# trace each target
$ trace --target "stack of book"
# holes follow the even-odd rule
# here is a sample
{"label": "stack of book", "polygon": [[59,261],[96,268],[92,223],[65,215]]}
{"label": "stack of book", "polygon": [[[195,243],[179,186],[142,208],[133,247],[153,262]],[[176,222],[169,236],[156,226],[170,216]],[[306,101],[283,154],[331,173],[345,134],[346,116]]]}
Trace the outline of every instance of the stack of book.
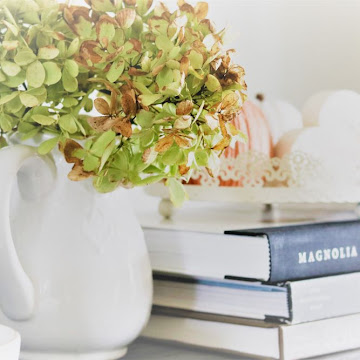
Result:
{"label": "stack of book", "polygon": [[154,308],[149,324],[142,334],[146,337],[176,342],[269,359],[301,359],[353,349],[360,347],[360,220],[345,220],[237,230],[230,230],[219,233],[182,230],[173,226],[145,226],[144,230],[154,272]]}

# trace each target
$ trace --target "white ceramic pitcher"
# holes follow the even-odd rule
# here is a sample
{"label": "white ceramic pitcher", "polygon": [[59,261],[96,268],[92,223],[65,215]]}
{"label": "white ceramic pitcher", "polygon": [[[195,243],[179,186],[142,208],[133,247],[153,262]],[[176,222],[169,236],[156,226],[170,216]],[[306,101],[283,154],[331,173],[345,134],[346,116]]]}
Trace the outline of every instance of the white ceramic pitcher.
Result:
{"label": "white ceramic pitcher", "polygon": [[75,182],[68,180],[67,175],[71,168],[56,149],[47,157],[36,156],[36,147],[21,145],[13,145],[0,150],[0,322],[19,331],[22,337],[22,350],[20,360],[107,360],[116,359],[126,354],[126,346],[137,337],[146,323],[150,312],[152,297],[151,269],[142,231],[133,212],[124,188],[108,194],[99,194],[92,187],[91,181]]}

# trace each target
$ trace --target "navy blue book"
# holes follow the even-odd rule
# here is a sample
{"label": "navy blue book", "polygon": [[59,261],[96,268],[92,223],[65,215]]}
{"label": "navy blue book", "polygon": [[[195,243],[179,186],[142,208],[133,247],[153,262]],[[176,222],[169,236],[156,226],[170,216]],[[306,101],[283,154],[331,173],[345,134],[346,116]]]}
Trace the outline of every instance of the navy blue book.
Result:
{"label": "navy blue book", "polygon": [[272,284],[295,280],[327,276],[360,271],[360,220],[316,223],[275,227],[226,231],[222,233],[187,231],[177,229],[144,227],[145,237],[149,251],[152,265],[155,272],[190,276],[194,278],[234,279],[257,280]]}
{"label": "navy blue book", "polygon": [[323,223],[318,223],[248,230],[228,231],[224,233],[231,235],[239,235],[264,236],[268,239],[270,254],[270,272],[268,282],[275,283],[299,279],[304,279],[360,271],[360,259],[358,255],[358,250],[360,250],[360,221],[347,221]]}

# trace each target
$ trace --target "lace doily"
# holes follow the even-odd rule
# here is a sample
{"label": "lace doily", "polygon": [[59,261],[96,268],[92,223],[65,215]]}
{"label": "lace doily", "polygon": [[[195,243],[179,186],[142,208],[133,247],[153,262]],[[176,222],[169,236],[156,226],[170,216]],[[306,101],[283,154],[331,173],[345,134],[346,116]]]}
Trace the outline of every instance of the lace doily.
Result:
{"label": "lace doily", "polygon": [[[317,159],[307,153],[301,152],[293,152],[281,158],[269,158],[263,154],[254,152],[241,153],[237,158],[223,158],[218,175],[212,177],[205,171],[199,171],[193,174],[190,184],[184,184],[190,200],[203,201],[230,202],[268,204],[293,203],[360,203],[360,157],[342,158],[333,158]],[[169,196],[167,188],[161,184],[154,184],[146,188],[147,193],[154,196],[159,196],[166,200]],[[223,186],[231,184],[231,180],[241,186]]]}
{"label": "lace doily", "polygon": [[214,186],[223,186],[222,182],[234,181],[241,182],[241,187],[277,187],[281,186],[288,187],[301,187],[311,185],[321,174],[321,162],[310,157],[306,153],[300,152],[295,152],[287,155],[282,158],[269,158],[265,155],[257,152],[250,151],[241,154],[236,158],[223,158],[221,164],[218,176],[212,177],[205,171],[198,171],[193,174],[192,179],[201,183],[199,185]]}

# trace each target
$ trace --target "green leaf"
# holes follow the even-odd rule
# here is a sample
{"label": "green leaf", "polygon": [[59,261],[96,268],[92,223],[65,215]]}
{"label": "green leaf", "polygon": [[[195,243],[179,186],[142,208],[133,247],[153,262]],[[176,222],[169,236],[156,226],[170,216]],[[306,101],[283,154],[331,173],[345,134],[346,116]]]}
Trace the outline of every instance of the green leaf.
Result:
{"label": "green leaf", "polygon": [[175,60],[170,59],[170,60],[167,61],[166,64],[167,67],[173,70],[175,69],[178,70],[180,69],[180,62]]}
{"label": "green leaf", "polygon": [[66,107],[72,107],[77,105],[78,104],[78,100],[76,98],[70,97],[65,97],[63,101],[63,106]]}
{"label": "green leaf", "polygon": [[59,140],[59,137],[56,137],[52,138],[43,142],[38,148],[38,153],[41,155],[45,155],[52,151],[53,149],[57,144]]}
{"label": "green leaf", "polygon": [[173,76],[173,70],[165,66],[157,76],[156,79],[156,81],[160,89],[169,85],[169,84],[173,82],[174,77]]}
{"label": "green leaf", "polygon": [[39,31],[36,37],[36,45],[38,48],[48,46],[51,42],[52,41],[50,36],[51,32],[47,33],[40,31]]}
{"label": "green leaf", "polygon": [[154,113],[144,110],[140,110],[137,115],[136,118],[136,122],[143,128],[151,128],[153,124],[153,122],[155,115]]}
{"label": "green leaf", "polygon": [[46,101],[47,95],[46,87],[42,86],[38,88],[33,88],[27,91],[27,94],[35,96],[37,99],[39,104],[40,104]]}
{"label": "green leaf", "polygon": [[59,122],[60,127],[71,134],[75,133],[77,130],[77,126],[75,117],[71,114],[67,114],[60,117]]}
{"label": "green leaf", "polygon": [[18,126],[18,131],[23,134],[28,132],[36,128],[38,128],[33,124],[26,122],[20,122]]}
{"label": "green leaf", "polygon": [[[198,72],[191,66],[190,66],[188,71],[190,72],[188,73],[196,77],[197,78],[193,80],[193,86],[195,89],[195,93],[196,93],[201,89],[204,78],[205,77]],[[193,88],[192,90],[194,90]]]}
{"label": "green leaf", "polygon": [[21,138],[22,141],[25,141],[29,139],[34,137],[35,135],[39,133],[41,129],[40,127],[37,127],[33,129],[24,134]]}
{"label": "green leaf", "polygon": [[0,82],[6,81],[7,78],[6,77],[4,73],[0,70]]}
{"label": "green leaf", "polygon": [[52,85],[56,83],[60,80],[62,75],[61,72],[60,68],[57,63],[51,62],[46,62],[42,64],[45,70],[45,74],[46,74],[44,83],[47,85]]}
{"label": "green leaf", "polygon": [[147,12],[150,8],[152,4],[152,0],[138,0],[136,1],[137,7],[137,13],[138,11],[139,15],[143,15],[147,13]]}
{"label": "green leaf", "polygon": [[221,89],[221,85],[219,81],[214,75],[210,74],[208,74],[207,79],[205,83],[205,84],[209,91],[214,92],[220,89]]}
{"label": "green leaf", "polygon": [[166,35],[169,26],[169,22],[167,20],[153,17],[149,23],[151,24],[151,28],[152,32],[156,35]]}
{"label": "green leaf", "polygon": [[76,78],[78,76],[79,72],[79,67],[77,63],[74,60],[68,59],[65,62],[65,68],[69,73],[72,77]]}
{"label": "green leaf", "polygon": [[40,104],[38,98],[33,95],[22,92],[19,96],[22,103],[25,107],[34,107]]}
{"label": "green leaf", "polygon": [[[49,116],[49,113],[47,107],[43,106],[38,106],[33,109],[32,110],[31,112],[27,112],[24,117],[24,120],[29,121],[30,121],[32,116],[34,115],[38,115],[38,114],[42,115]],[[33,126],[35,126],[36,125],[30,124]]]}
{"label": "green leaf", "polygon": [[29,86],[36,88],[40,87],[44,82],[45,80],[46,75],[45,70],[43,66],[40,61],[35,61],[28,66],[26,73],[26,79],[28,83]]}
{"label": "green leaf", "polygon": [[135,185],[140,186],[146,186],[151,184],[156,183],[164,179],[164,175],[153,175],[155,176],[150,176],[143,178],[145,179],[137,180],[135,183]]}
{"label": "green leaf", "polygon": [[[76,33],[83,38],[88,38],[92,37],[92,33],[93,27],[91,21],[89,21],[83,17],[81,17],[83,16],[79,17],[76,24],[74,24],[74,28],[76,29]],[[93,1],[92,4],[93,6]]]}
{"label": "green leaf", "polygon": [[115,35],[112,43],[114,43],[117,48],[122,47],[120,46],[124,45],[125,39],[125,33],[123,29],[119,28],[115,30]]}
{"label": "green leaf", "polygon": [[153,129],[146,129],[146,130],[141,132],[140,141],[141,146],[144,148],[148,148],[153,142],[155,137]]}
{"label": "green leaf", "polygon": [[0,149],[5,147],[9,145],[8,144],[5,138],[1,136],[0,137]]}
{"label": "green leaf", "polygon": [[166,151],[162,157],[162,162],[166,165],[172,165],[176,164],[181,156],[181,152],[182,153],[180,149],[177,145],[173,145],[170,149]]}
{"label": "green leaf", "polygon": [[104,151],[103,156],[102,154],[101,161],[99,171],[101,171],[112,153],[116,145],[115,140],[113,140],[107,147]]}
{"label": "green leaf", "polygon": [[107,48],[110,42],[111,42],[115,35],[115,28],[113,24],[108,22],[101,22],[100,25],[99,29],[98,38],[100,42],[103,47]]}
{"label": "green leaf", "polygon": [[121,149],[115,153],[112,163],[112,166],[115,168],[125,172],[128,170],[129,166],[129,159],[126,151],[125,151]]}
{"label": "green leaf", "polygon": [[41,47],[38,52],[38,57],[39,59],[50,60],[56,58],[59,54],[60,53],[59,49],[52,45],[47,45],[49,46]]}
{"label": "green leaf", "polygon": [[[111,12],[115,10],[115,6],[113,4],[111,0],[92,0],[91,3],[93,10],[101,12]],[[119,3],[121,4],[122,2],[120,1]]]}
{"label": "green leaf", "polygon": [[32,118],[36,123],[46,126],[49,125],[51,125],[57,121],[53,118],[48,116],[37,114],[38,115],[33,115]]}
{"label": "green leaf", "polygon": [[146,85],[138,81],[133,81],[132,83],[134,87],[140,91],[140,93],[145,94],[152,94],[152,92],[148,89]]}
{"label": "green leaf", "polygon": [[179,54],[181,50],[182,49],[178,46],[174,46],[170,51],[168,57],[169,59],[173,59],[177,57]]}
{"label": "green leaf", "polygon": [[2,105],[9,102],[14,99],[14,98],[18,96],[18,92],[16,91],[14,91],[14,92],[1,98],[0,101],[0,105]]}
{"label": "green leaf", "polygon": [[160,90],[161,94],[169,96],[178,96],[181,92],[182,88],[180,85],[180,83],[172,83],[167,86],[164,87]]}
{"label": "green leaf", "polygon": [[180,155],[177,160],[176,164],[178,165],[185,164],[188,162],[188,158],[187,155],[186,155],[184,150],[181,150]]}
{"label": "green leaf", "polygon": [[25,80],[26,79],[26,75],[24,70],[22,70],[15,76],[9,76],[6,81],[3,82],[3,84],[11,88],[15,88],[22,84]]}
{"label": "green leaf", "polygon": [[78,37],[74,39],[69,46],[66,52],[66,57],[71,57],[79,50],[80,40]]}
{"label": "green leaf", "polygon": [[[3,10],[3,11],[6,16],[6,18],[10,21],[11,25],[12,23],[15,27],[16,23],[15,19],[12,14],[9,10],[7,6],[4,6],[2,10]],[[9,1],[8,4],[11,4],[11,1]],[[17,34],[14,33],[15,37]],[[7,21],[6,22],[7,24]]]}
{"label": "green leaf", "polygon": [[43,23],[51,23],[56,21],[57,19],[58,8],[50,7],[43,7],[45,8],[41,9],[41,19]]}
{"label": "green leaf", "polygon": [[83,165],[85,171],[93,171],[97,169],[99,167],[100,163],[100,159],[97,157],[89,153],[84,157]]}
{"label": "green leaf", "polygon": [[188,57],[190,61],[191,66],[195,69],[201,69],[203,65],[203,55],[198,52],[194,50],[192,50],[188,56]]}
{"label": "green leaf", "polygon": [[6,40],[2,42],[2,44],[3,48],[7,50],[7,51],[11,51],[16,49],[19,45],[19,41],[17,40],[12,40],[8,41]]}
{"label": "green leaf", "polygon": [[181,207],[185,201],[186,200],[188,199],[188,196],[182,183],[177,180],[173,178],[169,178],[166,182],[166,185],[169,189],[170,199],[175,207]]}
{"label": "green leaf", "polygon": [[72,152],[72,154],[73,156],[78,158],[80,159],[84,159],[85,157],[88,153],[84,148],[79,148]]}
{"label": "green leaf", "polygon": [[[8,113],[16,114],[18,112],[23,109],[23,105],[20,100],[19,96],[16,96],[10,101],[5,104],[5,107]],[[22,115],[21,113],[20,115]]]}
{"label": "green leaf", "polygon": [[[80,119],[76,119],[76,123],[81,133],[85,136],[87,135],[87,132],[84,127],[82,121],[81,123]],[[82,119],[81,120],[86,124],[88,124],[86,120]]]}
{"label": "green leaf", "polygon": [[89,97],[86,101],[84,108],[84,109],[86,112],[90,112],[93,108],[93,103],[92,99],[89,99]]}
{"label": "green leaf", "polygon": [[16,118],[14,118],[7,114],[1,113],[0,114],[0,127],[3,131],[7,132],[12,130],[16,125],[18,121]]}
{"label": "green leaf", "polygon": [[62,81],[63,85],[65,90],[69,92],[75,92],[78,88],[78,83],[77,79],[72,76],[71,75],[66,68],[63,70]]}
{"label": "green leaf", "polygon": [[124,70],[125,63],[124,60],[120,59],[120,60],[115,61],[111,66],[107,74],[106,73],[106,78],[111,82],[115,82],[122,74]]}
{"label": "green leaf", "polygon": [[101,176],[94,178],[93,185],[98,192],[101,193],[106,193],[114,191],[118,186],[118,182],[116,181],[110,181],[110,179],[108,177],[104,176]]}
{"label": "green leaf", "polygon": [[12,77],[17,75],[21,71],[21,67],[17,64],[13,62],[4,60],[5,61],[1,61],[1,67],[4,73],[7,75]]}
{"label": "green leaf", "polygon": [[209,161],[209,157],[207,152],[204,150],[197,150],[195,153],[195,159],[198,166],[207,166]]}
{"label": "green leaf", "polygon": [[15,63],[19,65],[20,66],[24,66],[29,64],[36,60],[36,55],[30,50],[21,50],[15,55],[14,59]]}
{"label": "green leaf", "polygon": [[172,103],[171,103],[168,102],[163,105],[163,111],[164,111],[171,116],[176,116],[176,105]]}
{"label": "green leaf", "polygon": [[155,41],[155,43],[158,49],[165,51],[170,51],[173,49],[174,45],[174,44],[170,39],[163,35],[158,35]]}
{"label": "green leaf", "polygon": [[57,47],[59,50],[59,56],[61,57],[65,57],[66,53],[66,45],[65,41],[62,40],[57,43]]}
{"label": "green leaf", "polygon": [[19,32],[18,27],[11,23],[5,20],[3,20],[3,22],[13,34],[14,36],[18,36]]}
{"label": "green leaf", "polygon": [[162,95],[160,94],[142,94],[144,95],[140,95],[139,98],[140,102],[145,106],[148,106],[154,103],[162,97]]}
{"label": "green leaf", "polygon": [[32,95],[39,96],[46,95],[47,92],[45,87],[43,86],[42,86],[38,88],[34,88],[27,91],[28,93]]}
{"label": "green leaf", "polygon": [[108,145],[114,140],[116,135],[114,131],[108,131],[104,133],[96,140],[91,149],[91,153],[101,158],[103,154]]}

